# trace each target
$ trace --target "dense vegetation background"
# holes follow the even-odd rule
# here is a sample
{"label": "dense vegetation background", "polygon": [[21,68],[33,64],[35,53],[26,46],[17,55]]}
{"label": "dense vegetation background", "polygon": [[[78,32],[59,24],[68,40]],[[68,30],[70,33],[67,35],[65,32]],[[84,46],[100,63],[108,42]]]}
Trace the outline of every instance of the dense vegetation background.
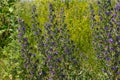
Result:
{"label": "dense vegetation background", "polygon": [[120,78],[119,76],[120,72],[119,68],[120,58],[119,60],[120,48],[120,25],[119,21],[120,13],[120,5],[119,1],[109,0],[90,1],[86,0],[36,0],[32,2],[13,0],[1,0],[0,3],[0,80],[116,80]]}

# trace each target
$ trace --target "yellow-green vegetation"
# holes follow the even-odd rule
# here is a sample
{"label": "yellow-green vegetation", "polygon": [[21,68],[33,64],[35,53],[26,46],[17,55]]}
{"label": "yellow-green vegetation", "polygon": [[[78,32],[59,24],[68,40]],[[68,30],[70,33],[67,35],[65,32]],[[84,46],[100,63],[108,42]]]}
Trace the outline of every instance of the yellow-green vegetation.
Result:
{"label": "yellow-green vegetation", "polygon": [[[36,0],[36,1],[31,4],[32,3],[28,3],[16,4],[17,6],[18,11],[17,12],[17,13],[21,12],[24,12],[20,14],[20,16],[25,22],[31,25],[30,22],[31,16],[32,18],[31,13],[31,5],[34,4],[37,6],[37,13],[39,16],[39,21],[41,25],[40,27],[43,27],[46,21],[47,23],[48,19],[48,16],[47,18],[48,12],[48,6],[50,2],[55,6],[55,10],[58,17],[59,17],[59,15],[61,8],[64,8],[65,16],[65,22],[67,23],[68,27],[68,28],[70,31],[71,39],[74,40],[77,45],[78,49],[79,47],[82,53],[83,52],[87,53],[87,55],[91,55],[91,52],[93,55],[92,49],[93,51],[92,46],[92,32],[90,28],[91,24],[90,23],[90,19],[89,2],[83,1],[80,2],[76,0],[77,1],[73,1],[69,2],[69,6],[68,8],[67,3],[64,3],[58,0],[58,1],[49,0],[41,1],[43,0],[39,1]],[[21,9],[18,9],[22,7],[20,6],[24,7],[22,9],[24,11],[21,11]]]}
{"label": "yellow-green vegetation", "polygon": [[[17,18],[21,18],[29,27],[30,28],[32,28],[31,20],[32,14],[32,6],[35,5],[37,10],[36,9],[38,15],[38,19],[37,19],[39,23],[39,27],[42,28],[42,33],[44,33],[44,24],[50,19],[48,18],[49,12],[49,4],[52,3],[54,7],[54,12],[58,21],[60,18],[60,13],[62,8],[64,9],[65,21],[65,22],[67,25],[67,29],[69,30],[70,38],[70,39],[74,41],[76,46],[76,50],[74,50],[74,56],[76,56],[76,58],[80,58],[81,61],[79,62],[81,66],[81,70],[79,74],[81,78],[81,80],[105,80],[105,75],[103,74],[102,73],[100,64],[98,62],[95,51],[93,48],[92,42],[93,38],[92,34],[91,25],[90,8],[90,4],[96,4],[93,6],[95,10],[95,13],[97,13],[97,8],[98,10],[97,4],[94,2],[87,1],[83,0],[84,1],[75,0],[71,0],[69,3],[68,0],[61,2],[61,0],[37,0],[33,2],[16,2],[15,6],[15,10],[14,12]],[[0,70],[0,79],[3,78],[2,80],[14,80],[14,77],[16,80],[20,80],[21,77],[25,75],[20,74],[24,71],[20,69],[21,65],[22,64],[17,62],[21,62],[23,61],[18,61],[20,58],[20,53],[19,46],[20,46],[17,39],[18,34],[17,27],[15,31],[11,36],[11,38],[15,38],[9,44],[2,49],[3,51],[2,53],[6,55],[7,58],[4,60],[2,61],[1,59],[0,63],[3,63],[4,65],[0,65],[0,68],[6,68]],[[97,15],[95,15],[95,19],[99,22],[100,21],[100,17]],[[6,65],[6,67],[1,67],[5,65]],[[29,34],[25,34],[28,35],[29,38]],[[6,59],[9,58],[10,60]],[[31,39],[33,38],[32,36]],[[12,62],[14,63],[9,63]],[[34,42],[33,43],[34,45]],[[77,51],[78,50],[80,51]],[[41,61],[42,63],[42,60]],[[5,71],[6,70],[8,71]]]}
{"label": "yellow-green vegetation", "polygon": [[[92,37],[91,34],[92,31],[90,29],[90,18],[89,3],[87,2],[81,2],[77,1],[69,2],[69,7],[68,9],[66,3],[62,3],[59,1],[55,1],[51,2],[53,3],[56,9],[55,10],[59,17],[60,9],[61,8],[63,7],[65,11],[64,10],[65,14],[65,22],[67,23],[68,27],[69,31],[70,29],[71,39],[73,40],[77,43],[82,51],[87,52],[92,49],[91,42]],[[31,13],[30,10],[31,12],[31,5],[34,4],[36,4],[37,8],[37,12],[39,16],[39,20],[42,27],[46,21],[47,23],[48,17],[47,18],[48,12],[48,4],[53,0],[49,1],[44,1],[40,0],[42,1],[33,2],[32,4],[29,3],[16,4],[17,8],[17,9],[16,13],[20,13],[20,18],[21,16],[22,18],[26,23],[30,24]],[[18,8],[21,8],[21,6],[24,8],[20,9]],[[86,45],[83,44],[86,43]],[[19,12],[23,12],[21,13]],[[86,49],[87,47],[87,51]]]}
{"label": "yellow-green vegetation", "polygon": [[[30,25],[31,13],[31,6],[35,4],[37,7],[37,14],[39,15],[39,19],[38,17],[41,26],[39,27],[43,27],[45,22],[47,22],[48,18],[47,16],[48,14],[48,7],[49,3],[52,3],[55,7],[56,14],[59,14],[56,16],[60,16],[59,15],[61,8],[64,8],[65,18],[65,23],[67,23],[68,27],[67,27],[70,31],[71,39],[76,42],[78,49],[79,47],[80,52],[78,53],[74,53],[77,55],[79,54],[85,58],[82,58],[82,68],[83,66],[85,70],[85,74],[84,72],[79,73],[81,74],[84,74],[84,76],[87,76],[86,73],[90,75],[87,77],[90,78],[96,78],[96,80],[98,76],[101,76],[101,73],[100,73],[96,59],[96,55],[93,49],[92,44],[92,32],[90,28],[91,27],[90,20],[90,13],[89,6],[90,6],[89,2],[83,1],[80,2],[76,0],[77,1],[72,1],[68,3],[64,3],[60,1],[46,0],[42,1],[42,0],[41,1],[37,1],[32,3],[17,3],[16,5],[17,9],[16,13],[20,13],[20,16],[24,21]],[[96,19],[98,18],[96,15]],[[91,76],[94,75],[96,76]],[[21,8],[22,6],[22,10]],[[96,6],[95,8],[97,8]]]}

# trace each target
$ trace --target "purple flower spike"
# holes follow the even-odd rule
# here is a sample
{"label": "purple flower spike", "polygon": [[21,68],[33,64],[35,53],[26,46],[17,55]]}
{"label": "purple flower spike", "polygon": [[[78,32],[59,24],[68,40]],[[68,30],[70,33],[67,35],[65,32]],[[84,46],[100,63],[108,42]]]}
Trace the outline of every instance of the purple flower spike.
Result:
{"label": "purple flower spike", "polygon": [[113,41],[112,37],[111,39],[110,37],[109,42],[112,43]]}
{"label": "purple flower spike", "polygon": [[106,58],[107,61],[110,61],[110,58]]}
{"label": "purple flower spike", "polygon": [[23,33],[19,33],[18,36],[18,37],[22,37],[23,35]]}
{"label": "purple flower spike", "polygon": [[103,19],[101,15],[100,18],[101,22]]}
{"label": "purple flower spike", "polygon": [[114,51],[114,48],[110,48],[110,50]]}
{"label": "purple flower spike", "polygon": [[25,31],[25,27],[22,27],[22,30]]}
{"label": "purple flower spike", "polygon": [[34,35],[38,35],[38,32],[34,32]]}
{"label": "purple flower spike", "polygon": [[94,10],[91,10],[91,13],[94,13]]}
{"label": "purple flower spike", "polygon": [[117,25],[120,26],[120,22],[116,22]]}
{"label": "purple flower spike", "polygon": [[61,62],[61,59],[57,58],[59,59],[56,59],[57,62]]}
{"label": "purple flower spike", "polygon": [[108,26],[105,26],[105,30],[108,30]]}
{"label": "purple flower spike", "polygon": [[49,38],[46,38],[47,43],[49,40]]}
{"label": "purple flower spike", "polygon": [[118,31],[120,30],[120,28],[115,29]]}
{"label": "purple flower spike", "polygon": [[120,40],[120,36],[116,36],[116,39]]}
{"label": "purple flower spike", "polygon": [[112,36],[111,35],[111,33],[108,33],[108,37]]}
{"label": "purple flower spike", "polygon": [[120,9],[120,3],[118,3],[115,7],[115,11],[119,11]]}
{"label": "purple flower spike", "polygon": [[120,72],[118,72],[116,73],[120,75]]}
{"label": "purple flower spike", "polygon": [[27,38],[23,38],[23,39],[26,43],[28,40]]}
{"label": "purple flower spike", "polygon": [[112,67],[111,70],[115,70],[115,67]]}
{"label": "purple flower spike", "polygon": [[27,45],[23,44],[20,46],[24,47]]}
{"label": "purple flower spike", "polygon": [[36,57],[36,54],[33,54],[34,57]]}
{"label": "purple flower spike", "polygon": [[110,19],[114,22],[116,22],[114,18]]}
{"label": "purple flower spike", "polygon": [[111,15],[114,17],[115,17],[118,15],[116,14]]}
{"label": "purple flower spike", "polygon": [[59,52],[54,52],[55,55],[59,54],[57,53]]}
{"label": "purple flower spike", "polygon": [[52,45],[56,44],[54,43],[56,42],[51,42]]}
{"label": "purple flower spike", "polygon": [[112,12],[108,11],[106,11],[105,14],[108,15],[112,14]]}
{"label": "purple flower spike", "polygon": [[44,44],[45,47],[49,46],[47,45],[49,44]]}
{"label": "purple flower spike", "polygon": [[33,24],[31,25],[34,27],[37,25]]}
{"label": "purple flower spike", "polygon": [[49,55],[48,58],[49,59],[51,59],[53,57]]}

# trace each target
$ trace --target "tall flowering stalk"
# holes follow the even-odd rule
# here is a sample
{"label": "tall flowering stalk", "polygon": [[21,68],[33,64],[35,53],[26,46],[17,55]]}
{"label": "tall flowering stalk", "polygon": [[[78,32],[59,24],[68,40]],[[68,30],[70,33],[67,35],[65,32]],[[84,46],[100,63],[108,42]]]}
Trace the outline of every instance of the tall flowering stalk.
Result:
{"label": "tall flowering stalk", "polygon": [[56,16],[54,12],[55,12],[52,4],[50,2],[49,7],[49,22],[46,23],[45,26],[46,31],[45,38],[46,39],[44,43],[45,43],[45,49],[46,47],[45,52],[45,56],[47,57],[46,62],[47,68],[48,66],[48,78],[50,79],[54,79],[58,77],[59,73],[56,73],[61,70],[56,71],[58,70],[56,69],[60,69],[58,68],[59,66],[59,62],[60,64],[61,60],[59,56],[60,52],[59,50],[58,35],[59,35],[58,30],[58,22],[55,20]]}
{"label": "tall flowering stalk", "polygon": [[98,1],[98,12],[97,16],[99,16],[100,21],[97,21],[95,18],[96,14],[95,16],[94,10],[91,10],[92,20],[93,24],[92,29],[93,27],[94,32],[93,32],[95,36],[94,39],[94,44],[96,47],[96,49],[95,49],[97,53],[98,58],[100,59],[103,66],[104,66],[103,69],[104,72],[107,73],[109,79],[111,80],[116,79],[119,74],[119,55],[120,49],[119,49],[120,47],[118,43],[119,43],[119,38],[120,34],[117,29],[119,28],[119,23],[115,20],[119,18],[116,16],[120,16],[116,13],[116,11],[118,7],[118,6],[113,9],[112,5],[111,0],[100,0],[102,1]]}
{"label": "tall flowering stalk", "polygon": [[39,62],[43,60],[44,60],[43,56],[41,55],[45,53],[44,44],[44,36],[42,34],[42,30],[39,20],[38,21],[39,14],[37,14],[37,9],[35,5],[33,5],[32,8],[32,15],[31,19],[32,17],[31,24],[32,27],[31,28],[32,35],[31,38],[32,36],[31,41],[33,44],[34,48],[33,52],[36,53],[36,56],[34,60],[37,60],[39,64],[37,64],[37,79],[44,79],[42,78],[46,75],[44,69],[42,69],[46,66],[42,66],[43,64],[43,62]]}
{"label": "tall flowering stalk", "polygon": [[65,21],[64,10],[62,7],[60,15],[60,20],[57,20],[57,15],[55,15],[55,12],[52,4],[50,2],[49,9],[49,23],[48,21],[45,25],[46,32],[45,37],[46,40],[44,41],[45,45],[44,48],[45,46],[45,54],[44,54],[47,58],[45,63],[48,68],[48,73],[47,71],[48,77],[51,80],[57,79],[55,78],[63,79],[67,79],[67,77],[70,73],[69,74],[70,68],[70,64],[71,66],[73,61],[73,63],[78,62],[74,59],[73,55],[75,46],[73,41],[70,40],[70,35],[67,33],[69,32],[67,28],[67,24],[65,24],[64,19]]}
{"label": "tall flowering stalk", "polygon": [[30,64],[30,58],[28,56],[29,54],[31,57],[32,53],[31,55],[29,53],[29,48],[28,50],[29,44],[28,39],[26,36],[25,38],[26,28],[24,21],[20,19],[18,21],[20,25],[20,27],[18,29],[18,36],[19,42],[21,46],[21,50],[20,51],[22,59],[24,59],[23,61],[22,68],[24,73],[25,70],[25,72],[24,76],[23,74],[24,78],[28,78],[25,74],[29,73],[29,70],[28,72],[26,68],[30,67],[29,66],[28,64]]}
{"label": "tall flowering stalk", "polygon": [[[44,46],[43,41],[42,41],[44,37],[43,35],[42,37],[42,29],[40,27],[40,22],[38,20],[38,14],[36,12],[36,6],[34,4],[32,7],[32,20],[31,21],[32,25],[31,32],[33,32],[34,43],[35,42],[37,43],[35,43],[37,46],[37,51],[39,54],[39,51],[42,51],[43,48],[40,47]],[[41,52],[41,53],[42,53],[43,52]]]}
{"label": "tall flowering stalk", "polygon": [[30,43],[30,41],[28,37],[25,37],[28,35],[26,34],[28,31],[28,27],[24,22],[23,20],[19,19],[18,21],[20,25],[20,27],[18,29],[18,39],[21,46],[20,49],[21,57],[22,61],[21,59],[22,63],[21,61],[21,67],[22,71],[23,71],[21,75],[22,75],[21,78],[26,79],[32,80],[35,79],[40,79],[39,74],[38,76],[39,72],[38,65],[39,61],[40,60],[36,58],[36,53],[33,53],[33,48]]}

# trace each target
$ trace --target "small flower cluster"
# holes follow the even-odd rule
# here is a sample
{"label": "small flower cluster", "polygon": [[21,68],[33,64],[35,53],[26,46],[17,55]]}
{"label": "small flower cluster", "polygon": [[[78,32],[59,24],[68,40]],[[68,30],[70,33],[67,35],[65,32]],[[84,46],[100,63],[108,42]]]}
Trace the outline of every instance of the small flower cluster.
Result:
{"label": "small flower cluster", "polygon": [[98,14],[97,14],[100,18],[99,17],[100,21],[101,22],[97,22],[94,17],[95,15],[93,8],[91,6],[92,24],[93,24],[92,29],[94,30],[93,35],[95,36],[94,38],[94,42],[93,42],[96,47],[95,50],[97,51],[97,55],[100,60],[102,61],[104,72],[106,72],[110,80],[111,79],[115,79],[117,75],[118,76],[120,71],[119,68],[120,64],[119,66],[120,55],[119,57],[120,51],[120,34],[119,27],[120,29],[119,20],[119,2],[115,7],[115,9],[112,5],[111,0],[100,0],[102,1],[98,1],[98,8],[99,6]]}

